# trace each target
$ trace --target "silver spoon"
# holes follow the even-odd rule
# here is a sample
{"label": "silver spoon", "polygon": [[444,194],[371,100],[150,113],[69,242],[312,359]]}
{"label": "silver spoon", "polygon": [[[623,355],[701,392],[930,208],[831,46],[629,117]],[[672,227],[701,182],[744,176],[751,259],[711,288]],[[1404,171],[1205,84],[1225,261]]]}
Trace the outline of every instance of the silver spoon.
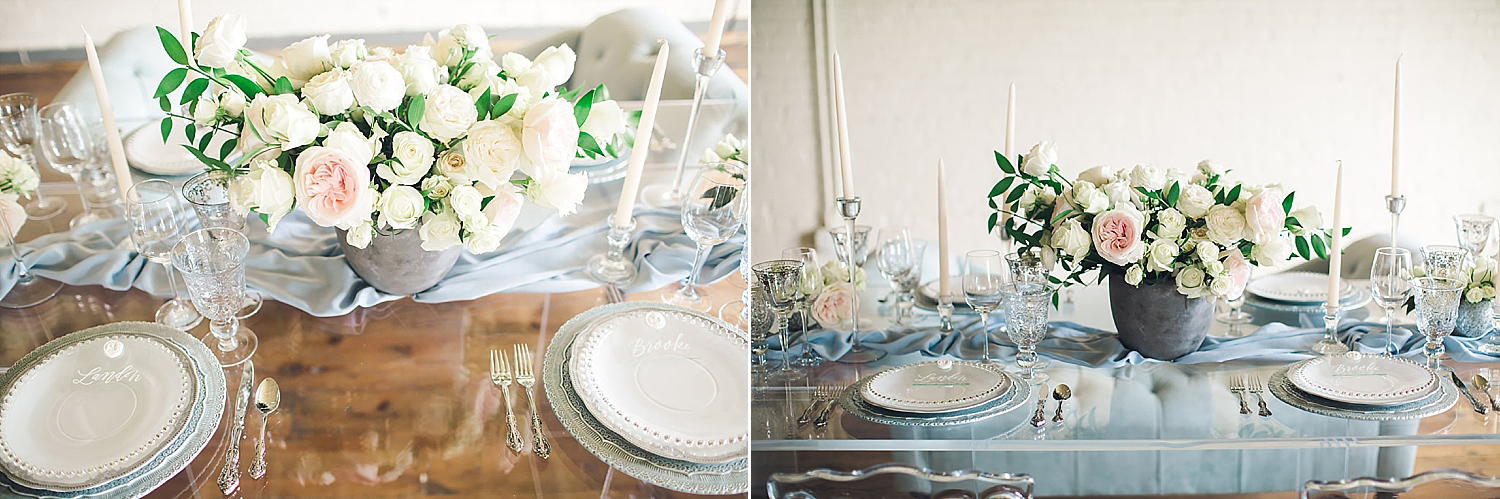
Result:
{"label": "silver spoon", "polygon": [[1485,394],[1491,405],[1496,411],[1500,411],[1500,405],[1497,404],[1493,396],[1489,391],[1490,385],[1486,377],[1481,374],[1477,373],[1472,376],[1472,382],[1478,390]]}
{"label": "silver spoon", "polygon": [[259,479],[265,476],[267,469],[265,458],[265,442],[266,428],[269,414],[279,407],[280,398],[279,385],[273,378],[266,377],[258,386],[255,395],[255,407],[262,413],[263,419],[255,451],[255,456],[250,468],[249,473],[252,479]]}
{"label": "silver spoon", "polygon": [[1071,389],[1065,384],[1059,384],[1053,392],[1052,397],[1058,401],[1056,412],[1051,421],[1055,423],[1062,422],[1063,420],[1063,401],[1068,400],[1071,396]]}

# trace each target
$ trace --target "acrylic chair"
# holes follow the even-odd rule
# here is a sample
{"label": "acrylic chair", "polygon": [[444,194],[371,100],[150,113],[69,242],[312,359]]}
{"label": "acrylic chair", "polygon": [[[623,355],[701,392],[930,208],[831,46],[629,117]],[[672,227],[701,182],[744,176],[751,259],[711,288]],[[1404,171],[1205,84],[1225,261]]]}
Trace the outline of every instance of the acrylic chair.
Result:
{"label": "acrylic chair", "polygon": [[1398,498],[1405,494],[1414,497],[1426,497],[1450,499],[1479,498],[1491,498],[1500,496],[1500,478],[1480,476],[1463,471],[1448,469],[1441,469],[1424,472],[1405,478],[1392,478],[1386,479],[1365,477],[1348,480],[1328,481],[1312,480],[1305,483],[1298,498],[1305,499],[1339,499]]}
{"label": "acrylic chair", "polygon": [[909,498],[911,491],[922,492],[929,497],[951,499],[965,498],[978,499],[1032,499],[1033,479],[1027,474],[996,473],[968,470],[939,472],[902,464],[883,464],[850,472],[818,469],[797,473],[772,473],[767,484],[767,492],[772,499],[879,498]]}

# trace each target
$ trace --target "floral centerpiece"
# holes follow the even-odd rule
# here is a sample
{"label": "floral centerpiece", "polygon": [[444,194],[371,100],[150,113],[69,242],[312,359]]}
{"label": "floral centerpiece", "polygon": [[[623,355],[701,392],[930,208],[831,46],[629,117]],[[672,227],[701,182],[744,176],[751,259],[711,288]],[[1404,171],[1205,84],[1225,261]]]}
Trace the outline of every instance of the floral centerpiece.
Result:
{"label": "floral centerpiece", "polygon": [[[1056,146],[1042,141],[1014,163],[999,152],[995,156],[1003,177],[989,192],[989,231],[1002,230],[1024,249],[1039,248],[1046,268],[1061,268],[1062,274],[1049,277],[1056,285],[1067,286],[1112,279],[1112,303],[1124,343],[1134,326],[1155,330],[1183,323],[1198,340],[1184,339],[1195,350],[1206,331],[1214,304],[1201,298],[1238,296],[1244,289],[1254,265],[1273,266],[1292,258],[1326,257],[1330,238],[1315,207],[1292,210],[1295,194],[1277,184],[1259,185],[1228,180],[1226,170],[1211,161],[1200,162],[1193,173],[1144,164],[1117,170],[1104,166],[1091,168],[1070,179],[1058,169]],[[1168,289],[1182,306],[1148,306],[1149,310],[1122,310],[1121,287]],[[1150,323],[1136,325],[1134,318]]]}
{"label": "floral centerpiece", "polygon": [[38,188],[40,180],[35,170],[25,162],[0,150],[0,213],[7,231],[7,236],[4,242],[9,246],[27,220],[27,215],[24,208],[18,200],[22,197],[28,197]]}

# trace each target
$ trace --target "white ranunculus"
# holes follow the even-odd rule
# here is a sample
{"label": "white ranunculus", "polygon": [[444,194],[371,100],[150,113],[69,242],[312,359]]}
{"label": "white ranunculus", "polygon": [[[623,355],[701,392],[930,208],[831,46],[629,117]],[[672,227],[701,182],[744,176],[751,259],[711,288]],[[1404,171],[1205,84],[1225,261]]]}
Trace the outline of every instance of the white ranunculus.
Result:
{"label": "white ranunculus", "polygon": [[1289,214],[1290,217],[1296,219],[1302,227],[1310,230],[1314,230],[1322,228],[1324,222],[1320,213],[1315,206],[1310,205],[1294,211]]}
{"label": "white ranunculus", "polygon": [[441,251],[462,244],[460,223],[450,210],[445,210],[441,213],[427,213],[419,231],[419,235],[422,240],[422,248],[427,251]]}
{"label": "white ranunculus", "polygon": [[448,201],[455,214],[465,227],[472,231],[489,225],[489,221],[481,209],[483,202],[483,196],[478,189],[471,185],[460,185],[453,188],[448,197]]}
{"label": "white ranunculus", "polygon": [[1079,210],[1088,214],[1098,214],[1110,209],[1111,200],[1105,192],[1092,183],[1080,180],[1073,185],[1073,205]]}
{"label": "white ranunculus", "polygon": [[366,221],[352,227],[346,231],[346,241],[351,246],[362,249],[367,247],[374,237],[374,231],[372,222]]}
{"label": "white ranunculus", "polygon": [[[223,14],[211,20],[192,47],[198,64],[202,66],[225,68],[232,64],[247,40],[245,18],[236,14]],[[182,40],[185,46],[190,40]]]}
{"label": "white ranunculus", "polygon": [[1168,271],[1172,270],[1175,261],[1179,254],[1179,249],[1175,241],[1164,239],[1159,239],[1148,246],[1145,262],[1146,270],[1155,272]]}
{"label": "white ranunculus", "polygon": [[191,113],[193,121],[196,125],[203,126],[211,125],[217,121],[219,110],[218,104],[216,99],[204,98],[200,98],[195,100]]}
{"label": "white ranunculus", "polygon": [[1179,211],[1173,208],[1166,208],[1156,213],[1158,225],[1155,230],[1156,235],[1160,238],[1174,241],[1180,238],[1186,226],[1187,221],[1184,215]]}
{"label": "white ranunculus", "polygon": [[469,183],[475,181],[470,171],[470,167],[461,147],[446,150],[438,159],[434,167],[438,173],[450,179],[453,184]]}
{"label": "white ranunculus", "polygon": [[303,95],[317,113],[324,116],[332,116],[340,114],[354,106],[355,96],[349,84],[348,71],[336,68],[320,74],[311,78],[301,91]]}
{"label": "white ranunculus", "polygon": [[1219,247],[1210,241],[1199,241],[1195,246],[1194,250],[1196,255],[1200,261],[1205,262],[1217,261],[1220,252]]}
{"label": "white ranunculus", "polygon": [[[626,124],[624,112],[615,100],[607,100],[593,104],[584,123],[580,129],[602,143],[608,140],[615,135],[626,131]],[[723,159],[735,151],[727,151],[717,156]],[[717,146],[714,152],[718,153]]]}
{"label": "white ranunculus", "polygon": [[477,119],[477,111],[473,101],[468,94],[457,87],[446,85],[438,85],[426,96],[425,111],[417,127],[432,137],[445,143],[464,135]]}
{"label": "white ranunculus", "polygon": [[431,47],[417,45],[407,46],[402,54],[394,58],[395,65],[401,73],[406,84],[405,95],[412,96],[429,93],[441,83],[440,78],[444,70],[431,55]]}
{"label": "white ranunculus", "polygon": [[420,189],[428,194],[431,198],[438,199],[447,197],[455,186],[451,178],[445,175],[438,174],[423,179],[420,185]]}
{"label": "white ranunculus", "polygon": [[223,110],[227,116],[236,118],[242,116],[246,103],[243,95],[238,90],[226,90],[218,93],[218,107]]}
{"label": "white ranunculus", "polygon": [[1114,179],[1114,172],[1112,168],[1106,165],[1100,165],[1083,171],[1078,175],[1077,180],[1089,182],[1097,186],[1106,184]]}
{"label": "white ranunculus", "polygon": [[312,143],[318,137],[321,127],[317,116],[292,94],[269,95],[259,94],[251,103],[246,112],[246,120],[260,141],[277,146],[284,151]]}
{"label": "white ranunculus", "polygon": [[489,40],[483,29],[477,25],[467,24],[459,24],[452,28],[440,31],[432,55],[445,66],[455,66],[462,60],[463,50],[467,48],[474,51],[474,57],[484,59],[492,59],[493,54],[489,46]]}
{"label": "white ranunculus", "polygon": [[364,135],[357,126],[350,122],[340,122],[330,130],[323,142],[324,146],[342,150],[356,165],[368,165],[379,149],[378,142]]}
{"label": "white ranunculus", "polygon": [[565,216],[573,214],[581,203],[588,185],[587,177],[582,174],[569,174],[562,172],[543,170],[537,175],[533,175],[531,181],[527,186],[526,195],[534,202],[541,206],[557,209],[560,215]]}
{"label": "white ranunculus", "polygon": [[1215,205],[1209,211],[1206,218],[1209,239],[1223,246],[1231,246],[1247,236],[1247,225],[1243,214],[1231,207],[1220,205]]}
{"label": "white ranunculus", "polygon": [[12,242],[28,219],[24,208],[19,202],[19,195],[11,192],[0,192],[0,218],[3,218],[5,225],[9,233],[5,241],[6,243]]}
{"label": "white ranunculus", "polygon": [[1191,218],[1202,218],[1208,214],[1209,210],[1215,203],[1213,194],[1204,187],[1196,184],[1189,184],[1182,189],[1178,202],[1177,208],[1185,215]]}
{"label": "white ranunculus", "polygon": [[431,140],[416,132],[402,131],[394,135],[391,142],[393,159],[397,160],[395,164],[382,162],[375,171],[379,177],[394,184],[411,185],[420,182],[434,164],[435,146]]}
{"label": "white ranunculus", "polygon": [[1188,266],[1179,271],[1176,276],[1177,289],[1179,293],[1187,296],[1193,298],[1204,296],[1207,292],[1204,288],[1205,275],[1202,269],[1196,266]]}
{"label": "white ranunculus", "polygon": [[363,39],[347,39],[334,42],[329,49],[332,63],[335,67],[346,69],[351,67],[359,61],[369,56],[369,52]]}
{"label": "white ranunculus", "polygon": [[320,35],[307,38],[292,44],[282,51],[281,56],[286,68],[293,74],[305,80],[309,79],[334,67],[334,63],[328,43],[329,35]]}
{"label": "white ranunculus", "polygon": [[566,43],[558,46],[549,47],[536,57],[527,71],[520,74],[519,79],[527,86],[533,88],[538,95],[545,91],[553,89],[567,82],[572,76],[576,61],[576,54]]}
{"label": "white ranunculus", "polygon": [[1132,187],[1141,187],[1151,191],[1156,191],[1161,189],[1164,185],[1166,181],[1166,172],[1155,166],[1147,164],[1138,164],[1130,170],[1129,175]]}
{"label": "white ranunculus", "polygon": [[425,200],[421,193],[413,187],[406,185],[396,185],[388,188],[381,194],[376,206],[379,211],[378,224],[395,229],[414,229],[420,221],[425,209]]}
{"label": "white ranunculus", "polygon": [[523,172],[534,177],[543,171],[566,172],[576,154],[579,130],[571,103],[557,98],[547,98],[535,104],[526,113],[521,134],[525,160],[519,166]]}
{"label": "white ranunculus", "polygon": [[1042,141],[1034,146],[1025,156],[1023,161],[1022,170],[1028,175],[1035,177],[1042,177],[1046,176],[1051,167],[1056,164],[1057,158],[1057,153],[1055,144],[1049,141]]}
{"label": "white ranunculus", "polygon": [[1090,232],[1082,226],[1077,217],[1064,220],[1060,226],[1054,229],[1050,242],[1053,247],[1070,256],[1075,262],[1087,256],[1092,246],[1092,238]]}
{"label": "white ranunculus", "polygon": [[261,160],[252,162],[247,173],[235,177],[230,183],[229,198],[231,207],[239,216],[244,216],[252,209],[267,216],[268,230],[273,231],[280,220],[291,212],[295,204],[295,189],[294,182],[290,174],[276,166],[274,162]]}
{"label": "white ranunculus", "polygon": [[1267,266],[1274,266],[1289,259],[1293,251],[1293,246],[1288,237],[1275,237],[1263,242],[1256,244],[1252,247],[1251,257],[1255,260],[1258,265]]}
{"label": "white ranunculus", "polygon": [[1126,283],[1132,286],[1137,286],[1142,282],[1144,275],[1144,268],[1139,264],[1133,264],[1128,267],[1125,274],[1124,279]]}
{"label": "white ranunculus", "polygon": [[400,105],[405,94],[405,83],[400,72],[388,62],[376,60],[364,60],[352,66],[350,84],[359,105],[370,107],[376,112],[392,111]]}
{"label": "white ranunculus", "polygon": [[[463,171],[474,179],[493,189],[503,184],[508,183],[521,162],[523,154],[523,146],[520,139],[510,125],[494,120],[486,120],[475,123],[468,131],[468,136],[463,142],[463,156],[466,163]],[[445,174],[453,175],[445,170]]]}

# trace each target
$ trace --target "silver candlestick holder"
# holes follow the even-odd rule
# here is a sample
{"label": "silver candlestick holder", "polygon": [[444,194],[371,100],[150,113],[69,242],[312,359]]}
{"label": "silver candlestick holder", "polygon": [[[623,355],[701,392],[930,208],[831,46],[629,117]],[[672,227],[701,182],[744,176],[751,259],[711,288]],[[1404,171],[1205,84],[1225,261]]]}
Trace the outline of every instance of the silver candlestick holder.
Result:
{"label": "silver candlestick holder", "polygon": [[1325,312],[1324,319],[1326,335],[1312,347],[1312,352],[1321,355],[1336,355],[1348,352],[1350,348],[1338,340],[1338,330],[1341,311],[1336,297],[1331,299],[1324,307]]}
{"label": "silver candlestick holder", "polygon": [[626,252],[631,240],[636,223],[633,217],[626,220],[624,224],[617,224],[614,215],[609,215],[608,220],[609,230],[607,234],[607,239],[609,246],[607,252],[595,256],[588,261],[587,272],[590,278],[603,284],[614,284],[618,286],[626,285],[636,278],[637,270],[632,259],[626,257]]}
{"label": "silver candlestick holder", "polygon": [[666,207],[680,205],[686,194],[682,187],[686,165],[689,159],[690,146],[701,106],[713,77],[723,65],[727,53],[721,49],[711,57],[705,56],[701,47],[694,51],[695,76],[695,89],[682,142],[677,166],[670,184],[650,184],[642,188],[642,198],[644,203],[653,207]]}
{"label": "silver candlestick holder", "polygon": [[[844,238],[844,252],[848,266],[849,281],[851,289],[855,287],[856,275],[858,268],[856,254],[856,220],[861,208],[861,200],[858,196],[851,198],[841,197],[837,199],[841,214],[845,222],[847,237]],[[851,321],[852,325],[851,340],[852,345],[849,351],[839,358],[837,362],[849,364],[858,364],[872,362],[885,356],[885,352],[864,347],[860,342],[859,309],[858,291],[851,292]]]}
{"label": "silver candlestick holder", "polygon": [[1390,246],[1394,247],[1398,247],[1397,238],[1400,217],[1406,205],[1406,198],[1404,195],[1398,196],[1387,195],[1385,198],[1387,208],[1391,215],[1391,239]]}

